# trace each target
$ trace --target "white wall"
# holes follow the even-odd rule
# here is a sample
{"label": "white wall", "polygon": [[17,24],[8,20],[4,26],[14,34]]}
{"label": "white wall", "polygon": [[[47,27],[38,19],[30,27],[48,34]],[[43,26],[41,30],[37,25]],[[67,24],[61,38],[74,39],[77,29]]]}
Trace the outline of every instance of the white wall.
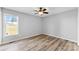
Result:
{"label": "white wall", "polygon": [[1,45],[2,33],[2,20],[1,11],[1,7],[0,10],[0,43]]}
{"label": "white wall", "polygon": [[61,14],[52,15],[48,17],[44,18],[42,18],[43,24],[44,29],[43,27],[43,33],[46,34],[50,35],[64,38],[71,41],[77,42],[77,9],[73,9],[75,10],[72,10],[60,13]]}
{"label": "white wall", "polygon": [[77,25],[78,23],[77,28],[78,28],[77,31],[78,31],[77,34],[78,44],[79,46],[79,7],[78,9],[78,18]]}
{"label": "white wall", "polygon": [[20,39],[27,38],[32,36],[41,34],[42,33],[41,30],[41,25],[42,27],[41,22],[42,24],[41,19],[40,17],[33,16],[26,14],[24,14],[14,11],[4,9],[3,12],[4,13],[8,13],[16,15],[20,16],[19,17],[19,35],[12,36],[6,37],[4,36],[3,42],[5,42],[3,43],[7,42]]}

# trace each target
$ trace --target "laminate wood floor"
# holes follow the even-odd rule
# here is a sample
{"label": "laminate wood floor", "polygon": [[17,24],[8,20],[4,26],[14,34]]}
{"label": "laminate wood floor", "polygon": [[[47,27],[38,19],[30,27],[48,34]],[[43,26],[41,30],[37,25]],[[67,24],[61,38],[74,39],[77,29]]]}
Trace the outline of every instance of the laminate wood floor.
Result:
{"label": "laminate wood floor", "polygon": [[9,43],[5,44],[0,46],[0,51],[78,51],[79,50],[79,46],[75,43],[70,41],[59,38],[46,35],[42,35],[44,34],[40,35],[39,35],[32,37],[21,40]]}

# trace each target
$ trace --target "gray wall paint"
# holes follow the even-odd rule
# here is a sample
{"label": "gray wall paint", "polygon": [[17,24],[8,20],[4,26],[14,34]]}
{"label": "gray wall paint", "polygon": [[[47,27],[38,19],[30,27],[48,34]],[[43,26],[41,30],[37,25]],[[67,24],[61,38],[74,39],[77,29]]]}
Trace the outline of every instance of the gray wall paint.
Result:
{"label": "gray wall paint", "polygon": [[29,15],[25,14],[21,14],[21,13],[9,10],[3,9],[3,13],[8,13],[16,15],[20,16],[19,17],[19,34],[14,36],[4,37],[3,41],[4,43],[7,42],[16,40],[25,38],[30,37],[36,35],[41,34],[41,25],[42,27],[41,22],[42,24],[41,19],[40,17],[36,17]]}
{"label": "gray wall paint", "polygon": [[1,17],[2,19],[1,14],[1,7],[0,10],[0,43],[1,45],[2,33],[2,20]]}
{"label": "gray wall paint", "polygon": [[43,25],[44,29],[43,27],[43,33],[46,34],[50,35],[64,38],[68,40],[76,42],[77,40],[77,9],[75,9],[73,10],[67,11],[59,14],[50,16],[45,18],[43,18]]}
{"label": "gray wall paint", "polygon": [[78,30],[77,34],[78,44],[79,46],[79,7],[78,9],[78,19],[77,24],[78,22],[77,29],[78,27],[77,32]]}

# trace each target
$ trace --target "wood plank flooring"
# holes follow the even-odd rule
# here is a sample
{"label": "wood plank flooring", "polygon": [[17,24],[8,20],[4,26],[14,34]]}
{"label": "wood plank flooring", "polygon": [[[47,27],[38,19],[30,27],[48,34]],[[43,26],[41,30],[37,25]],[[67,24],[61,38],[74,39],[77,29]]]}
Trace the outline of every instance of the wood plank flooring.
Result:
{"label": "wood plank flooring", "polygon": [[0,51],[78,51],[79,49],[79,47],[76,43],[66,40],[60,38],[48,36],[49,35],[45,35],[41,34],[43,35],[39,35],[32,37],[21,40],[10,43],[5,44],[0,46]]}

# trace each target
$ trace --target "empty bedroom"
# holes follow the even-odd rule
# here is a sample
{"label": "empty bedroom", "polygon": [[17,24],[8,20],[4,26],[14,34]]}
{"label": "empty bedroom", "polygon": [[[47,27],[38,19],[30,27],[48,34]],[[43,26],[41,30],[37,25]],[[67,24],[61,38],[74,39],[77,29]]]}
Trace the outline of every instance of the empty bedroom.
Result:
{"label": "empty bedroom", "polygon": [[0,51],[79,51],[79,39],[78,34],[79,36],[79,23],[78,25],[79,19],[79,8],[75,7],[0,7]]}

